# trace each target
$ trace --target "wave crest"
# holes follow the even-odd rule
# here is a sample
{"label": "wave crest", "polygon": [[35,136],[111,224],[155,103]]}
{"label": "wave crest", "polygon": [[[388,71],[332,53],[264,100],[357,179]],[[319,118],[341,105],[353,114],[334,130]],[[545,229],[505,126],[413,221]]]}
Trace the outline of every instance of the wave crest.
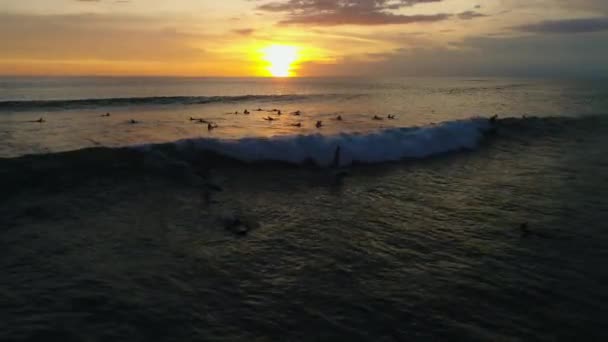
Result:
{"label": "wave crest", "polygon": [[[474,149],[492,126],[487,119],[481,118],[451,121],[429,126],[387,129],[381,131],[363,134],[346,133],[332,136],[316,135],[283,136],[268,138],[246,138],[235,140],[226,140],[202,138],[181,140],[174,143],[179,151],[205,151],[246,162],[283,162],[293,164],[312,163],[322,166],[331,165],[334,161],[336,148],[340,147],[339,165],[343,166],[355,163],[375,163],[423,158],[435,155],[466,149]],[[139,149],[149,149],[154,145],[141,145]]]}

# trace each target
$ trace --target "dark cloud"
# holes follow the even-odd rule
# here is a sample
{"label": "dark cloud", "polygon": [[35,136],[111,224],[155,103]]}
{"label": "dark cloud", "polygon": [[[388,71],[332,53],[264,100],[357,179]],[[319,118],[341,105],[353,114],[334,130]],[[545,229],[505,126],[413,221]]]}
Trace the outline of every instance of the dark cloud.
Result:
{"label": "dark cloud", "polygon": [[480,17],[486,17],[487,15],[473,11],[464,11],[466,12],[462,12],[457,15],[458,17],[459,18],[463,20],[469,20]]}
{"label": "dark cloud", "polygon": [[572,19],[562,20],[554,20],[514,27],[519,31],[538,33],[552,33],[559,34],[582,33],[605,31],[608,31],[608,17],[597,17],[593,18]]}
{"label": "dark cloud", "polygon": [[444,0],[290,0],[283,2],[276,2],[266,3],[257,7],[262,10],[279,12],[294,11],[339,11],[349,9],[354,9],[359,11],[366,10],[376,11],[387,10],[395,10],[404,7],[410,7],[417,4],[439,2]]}
{"label": "dark cloud", "polygon": [[279,22],[282,24],[310,24],[326,26],[346,25],[350,24],[357,25],[377,25],[400,24],[405,24],[427,22],[433,22],[442,21],[447,19],[451,16],[447,14],[423,15],[414,15],[410,16],[404,15],[397,15],[389,13],[378,12],[374,13],[349,13],[323,14],[300,16],[293,16],[286,20]]}
{"label": "dark cloud", "polygon": [[602,13],[608,13],[608,1],[604,0],[554,0],[557,6],[568,9],[573,10],[579,10],[591,12]]}
{"label": "dark cloud", "polygon": [[307,24],[325,26],[348,25],[371,25],[404,24],[423,22],[435,22],[448,19],[451,15],[442,13],[427,15],[407,15],[392,13],[396,10],[420,4],[441,2],[444,0],[290,0],[283,2],[272,2],[260,5],[256,8],[262,11],[284,13],[288,16],[279,24]]}
{"label": "dark cloud", "polygon": [[370,62],[369,56],[350,56],[333,63],[310,63],[302,65],[301,73],[308,76],[331,75],[347,76],[345,75],[365,76],[369,75],[416,76],[502,76],[525,77],[596,77],[608,74],[608,64],[604,62],[608,52],[608,33],[587,33],[583,38],[571,35],[534,35],[519,37],[474,37],[448,46],[430,46],[420,45],[414,48],[400,48],[388,54],[376,54]]}

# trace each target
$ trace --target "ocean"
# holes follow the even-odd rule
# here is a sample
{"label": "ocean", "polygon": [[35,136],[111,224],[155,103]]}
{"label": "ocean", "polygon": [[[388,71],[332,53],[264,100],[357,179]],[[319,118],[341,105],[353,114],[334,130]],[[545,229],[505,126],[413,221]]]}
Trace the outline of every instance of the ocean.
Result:
{"label": "ocean", "polygon": [[289,78],[285,79],[143,78],[82,77],[78,78],[1,77],[0,90],[0,341],[313,341],[496,340],[514,341],[605,340],[608,311],[608,229],[608,82],[604,80],[558,80],[491,78]]}

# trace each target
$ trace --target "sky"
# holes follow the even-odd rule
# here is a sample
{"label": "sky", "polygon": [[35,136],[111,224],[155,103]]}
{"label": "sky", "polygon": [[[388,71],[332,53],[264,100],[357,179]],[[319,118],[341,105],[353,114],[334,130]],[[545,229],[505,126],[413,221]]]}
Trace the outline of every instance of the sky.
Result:
{"label": "sky", "polygon": [[62,75],[245,76],[529,76],[606,77],[608,71],[608,0],[277,0],[0,0],[0,75]]}

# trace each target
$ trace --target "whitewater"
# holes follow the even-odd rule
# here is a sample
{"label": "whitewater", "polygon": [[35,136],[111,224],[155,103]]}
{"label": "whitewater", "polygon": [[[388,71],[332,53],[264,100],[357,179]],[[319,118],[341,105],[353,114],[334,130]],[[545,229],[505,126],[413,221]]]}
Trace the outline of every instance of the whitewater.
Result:
{"label": "whitewater", "polygon": [[[339,149],[338,166],[346,166],[356,163],[375,163],[428,157],[433,155],[462,150],[475,148],[492,126],[488,119],[477,118],[468,120],[447,122],[426,127],[395,128],[364,134],[354,133],[350,134],[326,135],[317,134],[313,135],[284,136],[265,138],[246,138],[235,140],[214,139],[206,138],[180,140],[174,143],[178,150],[198,150],[212,152],[246,162],[262,162],[275,161],[296,164],[311,163],[320,166],[330,166],[336,157],[336,149]],[[154,146],[145,145],[134,147],[143,150],[151,150]]]}

